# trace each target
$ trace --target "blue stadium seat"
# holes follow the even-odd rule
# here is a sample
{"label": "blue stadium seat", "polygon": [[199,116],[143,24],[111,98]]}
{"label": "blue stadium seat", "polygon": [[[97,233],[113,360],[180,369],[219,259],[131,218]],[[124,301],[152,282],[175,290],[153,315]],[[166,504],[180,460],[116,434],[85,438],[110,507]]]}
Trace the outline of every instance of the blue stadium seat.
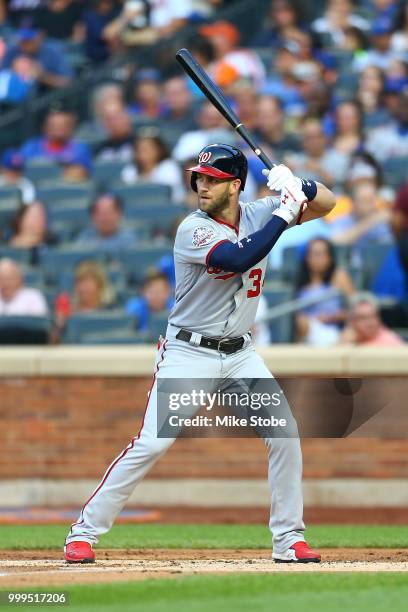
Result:
{"label": "blue stadium seat", "polygon": [[395,157],[387,160],[382,164],[383,174],[384,172],[384,182],[389,185],[397,189],[399,189],[407,180],[408,161],[408,157]]}
{"label": "blue stadium seat", "polygon": [[166,311],[162,313],[154,313],[150,314],[149,319],[149,329],[147,333],[147,338],[149,342],[156,342],[161,334],[164,338],[167,327],[169,313]]}
{"label": "blue stadium seat", "polygon": [[[269,322],[272,338],[272,343],[290,343],[293,339],[293,314],[287,314],[274,319]],[[263,294],[267,300],[269,308],[280,305],[293,299],[293,291],[291,286],[280,284],[276,284],[276,286],[264,289]]]}
{"label": "blue stadium seat", "polygon": [[393,247],[393,245],[387,244],[372,244],[362,248],[361,251],[361,259],[362,265],[361,269],[363,277],[363,285],[365,289],[370,290],[374,279],[378,272],[385,258]]}
{"label": "blue stadium seat", "polygon": [[91,313],[75,314],[68,318],[63,337],[65,343],[81,343],[82,339],[87,337],[85,334],[95,334],[109,332],[123,333],[130,332],[134,332],[135,328],[135,319],[127,316],[125,312],[121,310],[115,311],[102,311]]}
{"label": "blue stadium seat", "polygon": [[74,202],[68,204],[64,203],[56,207],[51,206],[47,206],[49,223],[52,230],[55,230],[58,235],[58,228],[62,228],[62,235],[68,234],[68,236],[72,236],[88,225],[90,219],[87,203],[72,201]]}
{"label": "blue stadium seat", "polygon": [[21,198],[19,190],[14,187],[2,186],[0,189],[0,230],[7,226],[12,220],[16,213],[20,205]]}
{"label": "blue stadium seat", "polygon": [[22,264],[29,265],[31,261],[32,254],[30,249],[24,249],[4,245],[6,246],[0,246],[0,258],[9,258],[14,260]]}
{"label": "blue stadium seat", "polygon": [[126,164],[124,162],[110,161],[95,161],[93,167],[92,177],[95,182],[100,185],[106,188],[110,188],[113,183],[117,183],[121,178],[121,173]]}
{"label": "blue stadium seat", "polygon": [[26,162],[24,171],[24,175],[36,184],[52,181],[58,181],[61,177],[61,167],[55,162],[46,158],[35,158]]}
{"label": "blue stadium seat", "polygon": [[113,186],[113,190],[123,199],[125,206],[127,212],[136,207],[160,206],[171,202],[171,190],[169,186],[149,183],[138,183],[140,184],[130,185],[118,184]]}
{"label": "blue stadium seat", "polygon": [[50,210],[53,208],[72,205],[77,207],[81,204],[85,206],[89,204],[93,194],[94,188],[92,183],[73,184],[61,183],[50,186],[41,186],[38,190],[38,198],[45,203]]}
{"label": "blue stadium seat", "polygon": [[28,316],[0,316],[0,344],[7,345],[21,345],[46,344],[48,341],[49,332],[51,328],[51,319],[47,317]]}
{"label": "blue stadium seat", "polygon": [[55,285],[59,276],[63,271],[73,269],[79,263],[84,260],[94,260],[102,262],[106,262],[106,254],[98,250],[87,248],[81,248],[73,246],[64,248],[48,248],[43,250],[40,255],[40,265],[43,267],[44,273],[48,283]]}
{"label": "blue stadium seat", "polygon": [[173,222],[180,216],[185,216],[189,212],[184,206],[177,206],[171,203],[163,206],[127,206],[125,210],[125,215],[127,219],[139,221],[147,225],[151,231],[155,228],[169,230]]}
{"label": "blue stadium seat", "polygon": [[95,332],[84,332],[79,339],[79,344],[96,345],[131,345],[144,344],[149,342],[145,333],[139,332],[132,330],[124,329],[126,330],[111,330]]}
{"label": "blue stadium seat", "polygon": [[156,267],[161,257],[165,255],[172,255],[172,247],[167,247],[141,246],[137,248],[126,250],[119,254],[119,259],[122,263],[127,274],[128,280],[131,282],[140,282],[145,276],[148,268]]}

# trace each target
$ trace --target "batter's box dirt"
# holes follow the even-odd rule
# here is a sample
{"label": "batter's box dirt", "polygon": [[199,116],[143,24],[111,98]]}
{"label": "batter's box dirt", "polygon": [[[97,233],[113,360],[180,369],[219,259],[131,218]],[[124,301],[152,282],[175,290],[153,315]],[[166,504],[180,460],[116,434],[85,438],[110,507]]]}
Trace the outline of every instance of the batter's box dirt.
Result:
{"label": "batter's box dirt", "polygon": [[319,572],[408,572],[408,550],[372,549],[323,549],[322,554],[324,561],[320,564],[276,564],[271,560],[269,550],[186,550],[142,550],[138,551],[98,550],[98,561],[94,564],[73,566],[63,562],[60,551],[10,551],[7,557],[7,551],[1,551],[0,566],[0,587],[57,586],[68,584],[93,583],[140,580],[148,578],[171,577],[182,575],[205,574],[221,574],[241,572],[248,573]]}

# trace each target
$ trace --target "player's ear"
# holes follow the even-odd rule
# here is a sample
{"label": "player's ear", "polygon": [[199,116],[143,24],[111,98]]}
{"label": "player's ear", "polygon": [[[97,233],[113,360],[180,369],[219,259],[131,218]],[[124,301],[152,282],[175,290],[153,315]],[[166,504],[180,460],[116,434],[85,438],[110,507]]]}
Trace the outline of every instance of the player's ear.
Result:
{"label": "player's ear", "polygon": [[230,184],[230,193],[233,194],[234,194],[240,191],[241,185],[241,180],[239,179],[234,179]]}

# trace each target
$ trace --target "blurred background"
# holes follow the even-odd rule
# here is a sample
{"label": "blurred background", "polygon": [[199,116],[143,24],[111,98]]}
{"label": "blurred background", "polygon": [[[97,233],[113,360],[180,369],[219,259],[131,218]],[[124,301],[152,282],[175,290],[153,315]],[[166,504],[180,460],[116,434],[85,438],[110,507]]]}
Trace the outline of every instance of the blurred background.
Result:
{"label": "blurred background", "polygon": [[0,0],[0,342],[4,344],[135,344],[155,341],[165,330],[168,312],[173,303],[174,275],[172,243],[179,222],[196,206],[196,196],[189,188],[189,174],[185,170],[203,146],[214,141],[233,143],[244,149],[249,159],[250,175],[242,200],[249,201],[268,195],[260,163],[180,69],[173,58],[177,49],[186,45],[219,84],[244,123],[252,130],[272,159],[288,164],[298,176],[321,181],[335,191],[338,206],[328,217],[297,227],[283,235],[273,250],[254,332],[256,345],[302,342],[316,347],[349,344],[398,345],[408,338],[407,293],[408,247],[408,6],[400,0],[333,0],[304,3],[294,0],[91,0]]}

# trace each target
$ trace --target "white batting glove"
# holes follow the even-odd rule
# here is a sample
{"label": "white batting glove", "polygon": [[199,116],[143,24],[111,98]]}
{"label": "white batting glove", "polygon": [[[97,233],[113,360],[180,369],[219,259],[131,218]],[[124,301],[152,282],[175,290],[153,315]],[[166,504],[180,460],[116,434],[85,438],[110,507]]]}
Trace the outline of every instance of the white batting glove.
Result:
{"label": "white batting glove", "polygon": [[281,191],[285,187],[291,189],[295,189],[302,190],[302,183],[300,178],[296,177],[293,173],[288,167],[283,164],[275,166],[270,170],[266,169],[262,170],[262,174],[267,177],[267,185],[271,190],[276,191]]}
{"label": "white batting glove", "polygon": [[294,221],[299,224],[304,211],[307,205],[307,199],[302,191],[296,188],[289,189],[285,187],[281,191],[281,197],[280,206],[273,213],[273,215],[278,216],[285,220],[289,225]]}

